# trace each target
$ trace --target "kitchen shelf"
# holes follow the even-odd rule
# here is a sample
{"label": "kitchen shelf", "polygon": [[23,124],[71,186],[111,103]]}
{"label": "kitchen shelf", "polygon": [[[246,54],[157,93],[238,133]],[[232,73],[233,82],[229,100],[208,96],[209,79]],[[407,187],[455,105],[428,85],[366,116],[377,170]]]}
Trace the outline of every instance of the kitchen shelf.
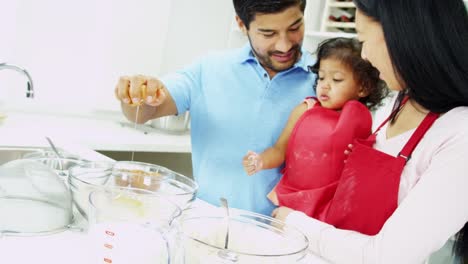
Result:
{"label": "kitchen shelf", "polygon": [[356,25],[354,22],[330,22],[330,21],[325,24],[326,27],[339,28],[350,28],[354,29]]}
{"label": "kitchen shelf", "polygon": [[354,38],[358,35],[354,33],[338,32],[332,32],[328,31],[324,32],[320,31],[306,31],[305,34],[306,36],[320,38],[320,39],[324,39],[338,37]]}
{"label": "kitchen shelf", "polygon": [[355,4],[352,2],[330,2],[329,5],[329,7],[333,7],[350,8],[355,8]]}
{"label": "kitchen shelf", "polygon": [[[351,17],[352,14],[354,16],[356,5],[352,2],[339,2],[335,0],[325,0],[322,15],[320,30],[322,32],[329,32],[329,31],[333,32],[337,30],[343,29],[347,32],[338,32],[341,33],[351,33],[351,34],[355,33],[355,27],[356,25],[354,21],[354,17]],[[346,16],[348,19],[352,19],[351,22],[342,22],[334,21],[330,20],[330,16],[337,13],[341,13],[350,14]]]}

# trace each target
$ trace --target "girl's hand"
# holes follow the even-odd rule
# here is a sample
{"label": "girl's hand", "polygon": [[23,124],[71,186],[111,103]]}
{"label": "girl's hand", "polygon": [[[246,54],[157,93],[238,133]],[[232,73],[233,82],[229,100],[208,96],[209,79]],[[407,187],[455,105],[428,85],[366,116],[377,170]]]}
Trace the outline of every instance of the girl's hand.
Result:
{"label": "girl's hand", "polygon": [[279,207],[272,211],[272,217],[284,222],[289,214],[295,210],[292,209],[287,207],[281,206],[283,207]]}
{"label": "girl's hand", "polygon": [[244,169],[249,176],[254,174],[263,169],[263,162],[260,155],[252,151],[248,151],[246,156],[244,156],[243,161],[242,161]]}

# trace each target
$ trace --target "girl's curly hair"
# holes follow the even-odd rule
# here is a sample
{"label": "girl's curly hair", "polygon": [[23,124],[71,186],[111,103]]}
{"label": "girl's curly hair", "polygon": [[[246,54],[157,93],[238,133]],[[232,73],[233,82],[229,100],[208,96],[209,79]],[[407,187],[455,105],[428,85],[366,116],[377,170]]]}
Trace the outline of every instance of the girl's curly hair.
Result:
{"label": "girl's curly hair", "polygon": [[[359,101],[367,106],[368,110],[374,110],[382,104],[382,100],[388,95],[389,91],[386,85],[379,77],[379,71],[368,62],[361,57],[362,44],[356,38],[347,38],[339,37],[337,38],[330,38],[320,43],[316,51],[317,59],[316,63],[310,67],[311,72],[318,74],[321,60],[326,59],[336,59],[340,61],[351,69],[356,80],[369,95],[360,99]],[[313,87],[315,92],[317,86],[318,78],[317,78]]]}

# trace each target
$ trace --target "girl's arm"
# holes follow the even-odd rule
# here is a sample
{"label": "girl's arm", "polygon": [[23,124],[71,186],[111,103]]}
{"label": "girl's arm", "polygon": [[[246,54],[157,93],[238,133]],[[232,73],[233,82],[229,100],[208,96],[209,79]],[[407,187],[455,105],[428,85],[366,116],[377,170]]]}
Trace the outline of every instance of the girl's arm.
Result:
{"label": "girl's arm", "polygon": [[249,151],[243,160],[244,168],[249,175],[251,175],[263,169],[269,169],[278,167],[284,163],[285,157],[287,144],[292,131],[294,128],[298,120],[307,109],[308,107],[306,103],[301,103],[293,109],[285,126],[280,136],[275,145],[266,149],[266,150],[259,154]]}

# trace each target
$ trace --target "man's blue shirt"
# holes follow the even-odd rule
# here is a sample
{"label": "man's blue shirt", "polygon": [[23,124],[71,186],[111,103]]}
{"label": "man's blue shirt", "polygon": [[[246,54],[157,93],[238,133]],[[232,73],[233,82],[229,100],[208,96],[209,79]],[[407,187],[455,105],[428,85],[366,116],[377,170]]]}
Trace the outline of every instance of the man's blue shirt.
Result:
{"label": "man's blue shirt", "polygon": [[282,131],[292,110],[306,97],[315,95],[312,87],[316,76],[307,69],[314,61],[310,54],[304,50],[300,60],[291,68],[277,74],[270,80],[268,74],[253,55],[249,44],[242,48],[213,54],[203,58],[183,70],[162,79],[175,102],[179,113],[191,111],[191,131],[193,174],[199,185],[198,198],[217,205],[220,197],[226,197],[231,206],[263,214],[270,215],[275,206],[265,197],[279,181],[281,168],[265,170],[249,177],[243,170],[242,159],[249,149],[259,153],[267,148],[274,145]]}

